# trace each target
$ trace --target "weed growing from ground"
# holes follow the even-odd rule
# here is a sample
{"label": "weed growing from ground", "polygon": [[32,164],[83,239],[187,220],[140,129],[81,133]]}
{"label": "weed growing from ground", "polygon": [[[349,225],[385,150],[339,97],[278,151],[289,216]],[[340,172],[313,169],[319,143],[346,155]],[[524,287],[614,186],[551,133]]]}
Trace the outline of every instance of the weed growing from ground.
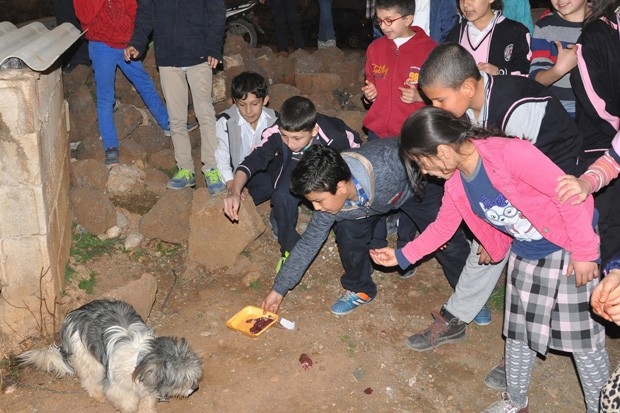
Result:
{"label": "weed growing from ground", "polygon": [[97,236],[87,233],[75,233],[70,253],[77,263],[83,263],[98,257],[113,252],[119,239],[116,238],[104,240],[99,239]]}
{"label": "weed growing from ground", "polygon": [[93,294],[96,283],[96,275],[95,271],[90,273],[90,278],[86,279],[82,279],[78,284],[78,287],[83,290],[88,294]]}

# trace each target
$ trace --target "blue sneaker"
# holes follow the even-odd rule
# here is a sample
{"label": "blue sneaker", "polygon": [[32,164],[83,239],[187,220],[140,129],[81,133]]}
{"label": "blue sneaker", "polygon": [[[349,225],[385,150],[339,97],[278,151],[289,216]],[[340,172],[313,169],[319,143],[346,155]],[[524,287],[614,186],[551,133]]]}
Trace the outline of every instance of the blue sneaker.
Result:
{"label": "blue sneaker", "polygon": [[340,315],[344,315],[348,314],[358,307],[369,303],[373,301],[374,297],[371,297],[366,294],[362,292],[356,293],[347,290],[332,306],[330,310],[333,314]]}
{"label": "blue sneaker", "polygon": [[478,325],[483,326],[490,324],[492,318],[491,313],[487,305],[485,304],[480,311],[476,316],[473,321]]}
{"label": "blue sneaker", "polygon": [[204,172],[205,182],[206,180],[206,185],[209,191],[210,195],[216,195],[226,190],[226,185],[223,180],[222,176],[219,170],[215,168],[212,168]]}
{"label": "blue sneaker", "polygon": [[186,187],[194,187],[196,183],[195,177],[194,173],[186,169],[179,169],[176,175],[168,182],[167,187],[169,189],[182,189]]}

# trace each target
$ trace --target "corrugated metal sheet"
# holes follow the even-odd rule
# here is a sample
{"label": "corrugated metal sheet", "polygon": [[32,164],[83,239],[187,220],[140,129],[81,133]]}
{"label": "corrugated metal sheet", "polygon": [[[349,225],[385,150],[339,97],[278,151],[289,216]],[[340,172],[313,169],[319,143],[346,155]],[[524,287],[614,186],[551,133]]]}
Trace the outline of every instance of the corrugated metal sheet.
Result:
{"label": "corrugated metal sheet", "polygon": [[64,23],[50,30],[41,22],[34,22],[19,28],[9,22],[0,22],[0,69],[13,68],[20,68],[26,66],[35,71],[45,71],[58,59],[60,55],[72,45],[81,35],[80,31],[74,26],[69,23]]}

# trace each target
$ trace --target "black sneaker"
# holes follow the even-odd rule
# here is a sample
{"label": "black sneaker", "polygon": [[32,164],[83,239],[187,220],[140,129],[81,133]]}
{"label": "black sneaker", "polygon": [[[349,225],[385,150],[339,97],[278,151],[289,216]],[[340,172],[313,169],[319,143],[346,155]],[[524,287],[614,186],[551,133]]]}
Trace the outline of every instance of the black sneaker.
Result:
{"label": "black sneaker", "polygon": [[105,151],[105,164],[108,169],[112,168],[112,167],[120,165],[119,160],[119,153],[118,148],[114,147],[110,148]]}
{"label": "black sneaker", "polygon": [[406,270],[398,270],[398,277],[402,280],[408,279],[414,277],[416,273],[417,269],[417,266],[411,266]]}
{"label": "black sneaker", "polygon": [[[434,319],[432,324],[424,331],[413,335],[408,338],[406,342],[407,347],[415,351],[425,351],[430,350],[444,344],[462,341],[466,335],[467,324],[451,314],[442,308],[441,313],[431,312]],[[450,318],[449,322],[445,318]]]}

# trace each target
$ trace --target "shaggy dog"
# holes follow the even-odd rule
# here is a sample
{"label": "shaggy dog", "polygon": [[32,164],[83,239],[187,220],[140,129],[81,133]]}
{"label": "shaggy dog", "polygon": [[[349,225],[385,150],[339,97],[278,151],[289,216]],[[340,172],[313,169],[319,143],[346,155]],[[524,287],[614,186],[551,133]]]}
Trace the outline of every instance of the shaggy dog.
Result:
{"label": "shaggy dog", "polygon": [[198,389],[198,382],[202,374],[202,365],[199,358],[183,338],[157,337],[130,305],[121,301],[96,300],[70,312],[61,327],[61,347],[51,346],[47,349],[37,349],[24,352],[19,357],[25,364],[30,364],[60,377],[77,374],[84,389],[95,399],[102,402],[106,400],[123,413],[136,412],[156,412],[157,402],[173,397],[188,397]]}

